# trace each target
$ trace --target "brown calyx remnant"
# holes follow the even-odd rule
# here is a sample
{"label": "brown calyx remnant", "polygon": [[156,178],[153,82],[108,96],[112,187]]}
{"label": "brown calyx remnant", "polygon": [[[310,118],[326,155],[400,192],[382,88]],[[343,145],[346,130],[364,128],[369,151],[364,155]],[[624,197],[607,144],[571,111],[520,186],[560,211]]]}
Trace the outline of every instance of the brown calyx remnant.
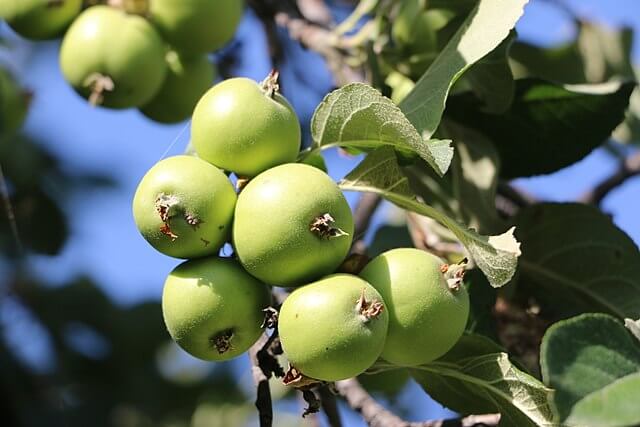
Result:
{"label": "brown calyx remnant", "polygon": [[233,347],[231,342],[233,337],[233,330],[227,330],[211,338],[211,342],[219,354],[223,354],[232,349]]}
{"label": "brown calyx remnant", "polygon": [[272,69],[266,78],[261,82],[260,86],[267,96],[273,98],[275,94],[279,91],[279,82],[278,84],[279,73],[276,69]]}
{"label": "brown calyx remnant", "polygon": [[161,232],[168,237],[174,242],[178,237],[172,230],[169,224],[169,221],[173,215],[172,210],[173,207],[179,204],[178,198],[172,195],[168,195],[164,193],[160,193],[156,199],[155,206],[157,213],[158,213],[163,224],[160,229]]}
{"label": "brown calyx remnant", "polygon": [[447,284],[450,290],[455,291],[459,290],[466,272],[466,268],[468,261],[465,257],[460,263],[448,265],[447,264],[443,264],[440,269],[443,274]]}
{"label": "brown calyx remnant", "polygon": [[295,388],[301,389],[305,389],[313,387],[321,383],[321,381],[308,377],[301,373],[300,371],[290,364],[288,369],[284,376],[282,381],[285,386],[291,386]]}
{"label": "brown calyx remnant", "polygon": [[115,85],[112,79],[108,76],[98,73],[93,73],[87,77],[83,83],[83,85],[91,90],[88,100],[91,105],[95,107],[102,104],[104,100],[104,96],[106,92],[111,92],[115,89]]}
{"label": "brown calyx remnant", "polygon": [[319,238],[327,239],[344,236],[348,236],[349,234],[339,228],[331,226],[335,223],[334,219],[328,212],[317,217],[311,222],[310,227],[310,231],[317,235]]}
{"label": "brown calyx remnant", "polygon": [[367,321],[377,318],[381,314],[384,309],[384,304],[376,299],[369,301],[366,299],[365,292],[364,287],[361,294],[356,303],[356,311]]}
{"label": "brown calyx remnant", "polygon": [[[175,241],[179,236],[173,232],[170,225],[170,221],[178,212],[183,210],[179,207],[180,201],[176,196],[163,193],[159,193],[155,202],[155,208],[163,224],[159,230],[173,241]],[[194,231],[198,229],[198,227],[205,222],[192,213],[184,213],[184,219],[186,223],[192,227]],[[201,239],[206,247],[211,242]]]}

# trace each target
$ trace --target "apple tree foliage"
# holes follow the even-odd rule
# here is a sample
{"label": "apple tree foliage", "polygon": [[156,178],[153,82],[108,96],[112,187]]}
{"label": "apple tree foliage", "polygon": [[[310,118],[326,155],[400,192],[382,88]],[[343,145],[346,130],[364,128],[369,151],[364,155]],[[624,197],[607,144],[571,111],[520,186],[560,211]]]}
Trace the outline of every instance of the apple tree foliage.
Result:
{"label": "apple tree foliage", "polygon": [[[576,39],[562,46],[544,49],[519,40],[514,27],[526,9],[527,0],[457,0],[420,2],[412,15],[410,1],[361,0],[350,18],[330,31],[330,48],[348,57],[352,66],[364,71],[365,82],[344,83],[321,100],[310,122],[312,143],[300,155],[303,161],[334,146],[363,157],[339,183],[342,191],[374,193],[398,208],[406,220],[378,227],[367,252],[371,257],[391,248],[413,245],[442,252],[449,260],[469,259],[473,268],[464,279],[472,302],[466,334],[445,356],[427,364],[402,371],[381,361],[375,367],[383,373],[364,376],[361,382],[372,392],[396,393],[410,376],[436,401],[462,415],[499,413],[501,426],[630,426],[640,424],[640,254],[636,245],[591,198],[570,203],[551,203],[521,195],[509,182],[514,179],[553,173],[575,163],[602,146],[619,158],[640,140],[638,93],[630,60],[631,31],[606,29],[579,21]],[[0,158],[9,215],[0,216],[1,264],[10,270],[2,289],[4,301],[29,312],[45,331],[55,351],[56,365],[52,371],[40,374],[25,366],[3,338],[0,342],[0,408],[9,425],[133,426],[162,425],[236,425],[254,416],[246,394],[225,369],[215,369],[204,381],[162,371],[162,360],[173,358],[156,301],[125,308],[115,305],[87,278],[52,289],[25,272],[25,256],[58,254],[69,236],[68,217],[61,205],[60,187],[72,193],[112,184],[107,176],[70,176],[52,155],[15,129],[16,114],[16,87],[0,74]],[[78,329],[101,337],[111,351],[100,357],[83,353],[68,336]],[[398,388],[390,376],[375,385],[375,377],[390,373],[403,380]],[[275,385],[274,398],[286,398],[290,392]],[[280,417],[278,425],[296,425],[297,420]],[[19,230],[21,248],[15,247],[15,226]],[[424,10],[435,12],[422,21]],[[110,414],[96,420],[93,414]]]}

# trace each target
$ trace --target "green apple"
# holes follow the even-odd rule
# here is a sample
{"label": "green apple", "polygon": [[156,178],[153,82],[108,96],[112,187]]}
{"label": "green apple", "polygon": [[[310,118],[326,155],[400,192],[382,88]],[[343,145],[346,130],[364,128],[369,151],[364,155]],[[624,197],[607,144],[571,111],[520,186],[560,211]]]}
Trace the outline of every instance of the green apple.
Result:
{"label": "green apple", "polygon": [[133,212],[136,225],[143,236],[155,249],[169,256],[180,258],[194,258],[215,254],[229,236],[234,209],[237,197],[233,186],[225,174],[214,166],[196,157],[185,155],[181,155],[162,160],[151,168],[142,179],[136,191],[133,201]]}
{"label": "green apple", "polygon": [[378,290],[387,304],[389,315],[389,331],[382,354],[382,358],[393,364],[404,366],[414,366],[430,362],[445,354],[459,339],[464,331],[469,313],[469,298],[466,289],[458,284],[450,286],[443,273],[446,264],[438,257],[422,250],[410,248],[401,248],[388,251],[373,259],[359,275]]}
{"label": "green apple", "polygon": [[261,327],[264,317],[264,311],[270,304],[270,293],[268,287],[251,276],[234,260],[211,257],[186,261],[173,270],[165,282],[162,298],[162,308],[164,320],[170,335],[180,347],[195,357],[205,360],[216,361],[229,360],[247,351],[257,340],[263,331]]}
{"label": "green apple", "polygon": [[380,294],[369,284],[356,276],[345,274],[336,274],[297,289],[287,297],[280,310],[278,321],[278,329],[284,353],[291,365],[307,377],[327,381],[335,381],[359,375],[374,364],[383,348],[388,325],[388,316],[385,304]]}
{"label": "green apple", "polygon": [[250,181],[240,194],[237,202],[233,227],[233,242],[241,263],[252,275],[270,284],[284,286],[298,286],[333,272],[343,262],[351,246],[354,227],[352,214],[349,205],[338,187],[327,174],[312,166],[301,164],[286,164],[268,170]]}

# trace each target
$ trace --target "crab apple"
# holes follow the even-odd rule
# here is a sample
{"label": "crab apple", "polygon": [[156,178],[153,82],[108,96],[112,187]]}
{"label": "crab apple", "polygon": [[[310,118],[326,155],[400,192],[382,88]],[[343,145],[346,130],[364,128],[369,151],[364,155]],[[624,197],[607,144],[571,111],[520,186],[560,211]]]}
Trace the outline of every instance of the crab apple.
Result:
{"label": "crab apple", "polygon": [[162,86],[159,91],[150,102],[140,108],[141,112],[150,119],[163,123],[175,123],[183,121],[191,116],[196,105],[199,100],[212,84],[216,73],[214,66],[205,55],[188,58],[183,58],[175,51],[169,51],[166,56],[168,68],[168,73]]}
{"label": "crab apple", "polygon": [[74,89],[93,104],[113,108],[123,108],[138,107],[150,101],[160,89],[164,81],[167,69],[165,59],[166,47],[159,34],[147,20],[140,16],[127,13],[123,10],[107,6],[93,6],[83,12],[70,27],[63,39],[60,52],[60,63],[63,75]]}
{"label": "crab apple", "polygon": [[307,377],[327,381],[335,381],[359,375],[374,364],[383,348],[388,325],[388,316],[383,298],[370,284],[356,276],[345,274],[335,274],[297,289],[287,297],[280,310],[278,321],[278,329],[284,353],[293,367]]}
{"label": "crab apple", "polygon": [[268,287],[251,276],[234,260],[212,257],[186,261],[172,271],[165,282],[162,298],[162,308],[164,320],[170,335],[180,347],[195,357],[212,361],[222,361],[231,359],[247,351],[257,340],[262,332],[261,325],[265,316],[263,311],[270,305],[271,298]]}
{"label": "crab apple", "polygon": [[80,13],[82,6],[82,0],[2,0],[0,3],[0,18],[4,19],[14,31],[24,37],[34,40],[43,40],[57,38],[68,27],[76,16]]}
{"label": "crab apple", "polygon": [[285,286],[297,286],[331,273],[341,264],[350,249],[354,227],[352,214],[349,205],[338,187],[327,174],[312,166],[301,164],[286,164],[268,170],[250,181],[238,196],[233,227],[233,242],[241,263],[251,274],[269,284]]}
{"label": "crab apple", "polygon": [[136,225],[143,236],[155,249],[167,255],[178,258],[195,258],[216,253],[229,235],[236,198],[235,190],[225,174],[214,166],[196,157],[183,155],[163,159],[151,168],[142,179],[136,191],[133,201],[133,212]]}
{"label": "crab apple", "polygon": [[388,251],[373,259],[359,275],[378,290],[387,304],[389,315],[389,330],[382,354],[382,358],[393,364],[404,366],[414,366],[430,362],[445,354],[459,339],[464,331],[469,312],[469,299],[466,289],[459,284],[459,277],[449,282],[443,273],[445,263],[439,258],[427,252],[411,248],[401,248]]}
{"label": "crab apple", "polygon": [[290,104],[277,91],[276,75],[271,74],[262,85],[250,79],[244,78],[235,78],[226,80],[211,88],[196,105],[192,121],[192,140],[195,150],[201,158],[223,169],[231,171],[242,177],[252,177],[274,166],[295,161],[300,150],[301,131],[298,119]]}
{"label": "crab apple", "polygon": [[240,0],[150,0],[149,9],[150,19],[160,31],[169,44],[185,54],[192,55],[204,54],[220,48],[231,40],[241,19],[244,8],[244,2]]}

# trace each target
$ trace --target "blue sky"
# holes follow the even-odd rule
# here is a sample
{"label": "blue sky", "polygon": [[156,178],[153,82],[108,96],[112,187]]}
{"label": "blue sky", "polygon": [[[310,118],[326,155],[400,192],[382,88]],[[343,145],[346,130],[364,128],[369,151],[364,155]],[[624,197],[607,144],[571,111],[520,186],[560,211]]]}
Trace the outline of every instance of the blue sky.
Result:
{"label": "blue sky", "polygon": [[[88,274],[119,304],[132,304],[145,299],[159,299],[166,274],[180,261],[158,254],[139,236],[132,219],[130,203],[138,181],[150,167],[164,156],[181,153],[189,140],[189,124],[168,126],[152,123],[135,111],[115,111],[91,108],[64,82],[57,65],[58,42],[42,43],[37,51],[27,42],[16,41],[16,49],[9,61],[22,70],[23,83],[36,93],[26,125],[26,132],[41,137],[48,149],[61,159],[65,168],[72,173],[82,171],[103,172],[114,177],[119,185],[113,189],[78,195],[67,202],[73,233],[62,254],[56,257],[36,257],[33,271],[58,285],[80,274]],[[544,199],[563,201],[573,200],[615,168],[615,163],[603,151],[596,151],[578,164],[550,176],[518,181],[518,185]],[[319,57],[291,43],[286,51],[299,65],[281,70],[283,91],[306,121],[320,100],[331,87],[331,77]],[[532,0],[518,26],[520,38],[547,46],[571,39],[575,32],[574,24],[565,13],[542,0]],[[640,3],[636,0],[566,0],[566,4],[581,17],[613,27],[630,26],[640,32]],[[256,29],[256,19],[248,14],[243,22],[238,34],[244,54],[234,70],[236,75],[262,79],[271,69],[266,57],[266,40]],[[636,178],[614,191],[604,204],[605,209],[614,214],[614,220],[638,242],[640,238],[640,219],[637,214],[640,197],[640,178]],[[356,160],[342,157],[333,150],[326,155],[332,177],[338,179],[355,166]],[[36,365],[46,363],[42,344],[34,343],[31,348],[23,349]],[[4,324],[11,316],[24,317],[15,307],[7,312],[6,306],[0,317]],[[412,415],[417,419],[426,417],[430,407],[424,406]],[[640,59],[640,43],[634,43],[634,59]],[[352,204],[357,196],[352,194],[347,196]],[[415,397],[414,391],[408,390],[407,398]],[[237,369],[247,368],[243,361]]]}

